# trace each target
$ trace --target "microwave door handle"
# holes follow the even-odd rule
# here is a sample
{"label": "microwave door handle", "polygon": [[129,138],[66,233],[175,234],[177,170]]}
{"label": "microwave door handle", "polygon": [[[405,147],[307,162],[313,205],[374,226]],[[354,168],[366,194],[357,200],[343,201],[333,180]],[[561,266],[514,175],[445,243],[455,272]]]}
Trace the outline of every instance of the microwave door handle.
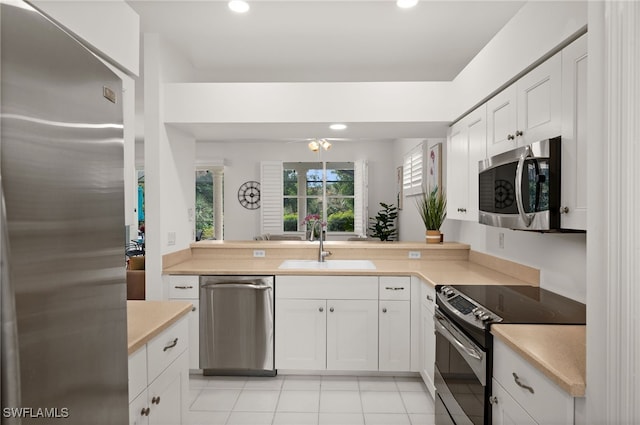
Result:
{"label": "microwave door handle", "polygon": [[523,221],[526,227],[530,227],[533,217],[527,214],[526,214],[523,203],[522,184],[522,177],[524,168],[524,164],[526,159],[532,156],[530,146],[526,146],[525,150],[519,159],[516,170],[515,182],[516,190],[516,202],[519,214]]}

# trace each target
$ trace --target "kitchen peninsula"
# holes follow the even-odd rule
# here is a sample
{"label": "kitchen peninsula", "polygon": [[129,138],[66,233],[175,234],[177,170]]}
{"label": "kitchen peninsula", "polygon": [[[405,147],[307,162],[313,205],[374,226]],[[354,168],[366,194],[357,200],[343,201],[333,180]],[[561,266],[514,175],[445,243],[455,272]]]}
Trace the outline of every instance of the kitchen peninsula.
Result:
{"label": "kitchen peninsula", "polygon": [[[276,276],[276,289],[279,276],[350,276],[407,277],[422,283],[412,287],[411,322],[412,330],[411,335],[412,343],[421,333],[419,324],[420,318],[421,286],[432,291],[435,285],[522,285],[539,286],[539,271],[533,268],[471,250],[469,245],[452,242],[438,245],[410,242],[326,242],[324,248],[332,252],[331,260],[370,260],[375,266],[375,270],[335,270],[283,269],[278,267],[286,260],[295,259],[313,260],[317,255],[317,244],[301,241],[203,241],[191,244],[190,248],[164,257],[164,273],[171,276],[195,276],[208,274],[229,275],[267,274]],[[551,327],[543,325],[537,327],[539,332],[516,325],[501,325],[504,331],[496,336],[502,340],[507,333],[512,345],[522,344],[524,348],[518,352],[538,370],[562,388],[570,397],[583,397],[585,384],[585,326],[573,326],[564,328],[570,335],[549,339],[558,350],[546,350],[537,352],[534,359],[526,354],[532,335],[541,334],[543,339],[550,335],[543,330]],[[570,352],[572,374],[564,374],[560,368],[548,365],[557,365]],[[413,348],[412,355],[421,351]],[[417,366],[412,362],[413,371]]]}

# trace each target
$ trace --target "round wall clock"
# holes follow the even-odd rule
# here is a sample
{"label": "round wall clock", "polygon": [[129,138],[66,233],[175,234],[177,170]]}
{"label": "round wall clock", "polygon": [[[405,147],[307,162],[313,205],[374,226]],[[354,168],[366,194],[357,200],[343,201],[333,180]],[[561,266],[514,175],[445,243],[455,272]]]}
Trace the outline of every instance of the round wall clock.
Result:
{"label": "round wall clock", "polygon": [[256,209],[260,207],[260,183],[256,181],[247,181],[241,185],[238,191],[238,199],[241,205],[246,208],[251,210]]}

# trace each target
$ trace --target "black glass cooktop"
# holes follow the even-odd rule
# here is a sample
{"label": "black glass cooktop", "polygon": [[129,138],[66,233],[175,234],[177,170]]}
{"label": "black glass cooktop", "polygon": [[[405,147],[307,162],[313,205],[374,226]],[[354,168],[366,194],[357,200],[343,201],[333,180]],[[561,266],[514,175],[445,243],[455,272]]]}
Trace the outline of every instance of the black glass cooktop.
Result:
{"label": "black glass cooktop", "polygon": [[568,324],[581,325],[586,324],[586,305],[555,293],[538,287],[526,286],[478,285],[455,285],[454,288],[502,318],[504,323],[519,324]]}

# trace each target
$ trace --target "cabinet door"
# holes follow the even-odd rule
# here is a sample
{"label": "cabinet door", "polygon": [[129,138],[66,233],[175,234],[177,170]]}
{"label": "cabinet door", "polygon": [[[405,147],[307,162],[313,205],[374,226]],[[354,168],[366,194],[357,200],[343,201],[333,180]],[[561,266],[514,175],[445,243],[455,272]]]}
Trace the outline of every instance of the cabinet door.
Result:
{"label": "cabinet door", "polygon": [[434,372],[435,362],[435,338],[433,314],[433,309],[429,309],[426,303],[423,303],[421,307],[421,325],[422,335],[421,358],[421,368],[420,373],[427,388],[433,397],[435,397]]}
{"label": "cabinet door", "polygon": [[379,371],[410,371],[410,301],[387,301],[379,302]]}
{"label": "cabinet door", "polygon": [[562,147],[561,212],[561,228],[586,230],[587,210],[587,99],[588,84],[587,79],[587,33],[562,51]]}
{"label": "cabinet door", "polygon": [[327,316],[327,370],[378,370],[378,301],[372,300],[327,300],[328,311]]}
{"label": "cabinet door", "polygon": [[148,399],[148,394],[146,388],[143,392],[138,395],[134,400],[130,402],[129,407],[129,425],[148,425],[149,419],[147,409],[150,414],[150,409]]}
{"label": "cabinet door", "polygon": [[525,75],[517,83],[517,100],[518,104],[517,111],[517,141],[519,147],[530,143],[560,135],[561,129],[561,76],[562,64],[561,53],[558,53]]}
{"label": "cabinet door", "polygon": [[479,161],[484,160],[487,155],[486,147],[487,133],[487,122],[486,105],[482,105],[467,116],[465,121],[467,137],[467,150],[468,154],[467,163],[468,172],[467,181],[467,203],[465,219],[470,221],[477,222],[479,214]]}
{"label": "cabinet door", "polygon": [[278,299],[276,303],[275,326],[275,365],[277,369],[322,370],[326,369],[326,300]]}
{"label": "cabinet door", "polygon": [[149,425],[178,425],[183,423],[183,413],[186,417],[188,406],[186,400],[188,396],[188,356],[184,353],[166,369],[148,386],[148,400],[150,408],[149,421]]}
{"label": "cabinet door", "polygon": [[517,125],[517,91],[515,85],[511,85],[496,95],[487,102],[487,155],[490,157],[517,147],[515,134]]}
{"label": "cabinet door", "polygon": [[492,418],[493,425],[537,425],[537,423],[509,394],[494,378],[493,381],[493,388],[492,392],[494,402],[492,404]]}
{"label": "cabinet door", "polygon": [[467,129],[463,118],[451,128],[447,145],[448,149],[447,158],[447,217],[451,219],[464,219],[467,206],[468,193],[467,186],[469,171],[467,165],[468,150],[467,147]]}
{"label": "cabinet door", "polygon": [[189,369],[199,369],[199,299],[190,299],[186,301],[191,302],[193,306],[188,318],[189,336]]}

